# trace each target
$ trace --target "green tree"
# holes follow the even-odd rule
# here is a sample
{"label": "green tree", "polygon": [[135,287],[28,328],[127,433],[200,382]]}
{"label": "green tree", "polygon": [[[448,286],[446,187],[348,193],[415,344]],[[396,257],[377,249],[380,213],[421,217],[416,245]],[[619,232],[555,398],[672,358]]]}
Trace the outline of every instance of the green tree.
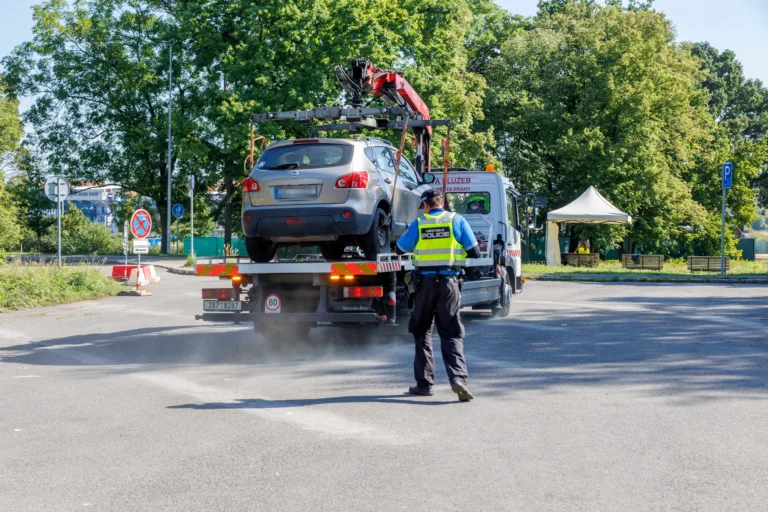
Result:
{"label": "green tree", "polygon": [[[8,153],[14,151],[18,146],[22,133],[22,126],[19,118],[18,101],[6,97],[2,88],[0,88],[0,157],[6,162]],[[9,194],[5,189],[5,176],[0,168],[0,256],[5,252],[16,248],[22,236],[21,228],[17,218],[18,212]]]}
{"label": "green tree", "polygon": [[[4,82],[13,95],[33,95],[36,101],[24,117],[36,130],[31,142],[44,154],[50,172],[69,176],[72,183],[114,183],[155,201],[161,218],[160,230],[164,230],[167,174],[167,88],[168,50],[160,43],[173,37],[173,25],[152,8],[154,3],[142,0],[83,0],[72,3],[62,0],[47,0],[34,8],[34,27],[32,40],[19,46],[3,62],[6,71]],[[179,177],[174,179],[174,196],[183,197],[186,169],[178,163],[194,125],[187,114],[195,79],[185,72],[187,61],[178,47],[174,59],[174,110],[173,129],[175,140],[172,161]]]}
{"label": "green tree", "polygon": [[[62,230],[61,236],[62,254],[76,254],[80,255],[97,254],[116,254],[122,252],[121,242],[118,238],[113,237],[109,229],[102,224],[92,222],[77,208],[72,203],[67,203],[61,222]],[[43,240],[44,249],[50,251],[56,250],[57,242],[57,226],[51,226]]]}
{"label": "green tree", "polygon": [[48,230],[57,220],[50,212],[55,209],[55,204],[48,199],[43,189],[46,175],[41,166],[39,156],[23,146],[15,155],[15,165],[18,172],[8,181],[8,192],[12,199],[18,213],[18,222],[25,232],[24,241],[24,247],[41,251],[42,238]]}
{"label": "green tree", "polygon": [[[485,74],[489,87],[486,97],[487,124],[493,124],[498,156],[508,174],[523,189],[548,196],[552,207],[559,207],[574,199],[590,185],[595,185],[611,202],[633,216],[632,240],[650,251],[675,254],[713,240],[708,209],[694,200],[688,180],[704,145],[715,138],[716,124],[707,109],[708,93],[699,86],[704,76],[696,59],[676,44],[669,19],[636,2],[623,9],[617,1],[605,7],[590,1],[566,0],[540,3],[541,9],[529,30],[515,32],[505,43]],[[608,245],[619,243],[625,231],[612,228],[587,228],[575,225],[570,232],[573,245],[583,233]]]}

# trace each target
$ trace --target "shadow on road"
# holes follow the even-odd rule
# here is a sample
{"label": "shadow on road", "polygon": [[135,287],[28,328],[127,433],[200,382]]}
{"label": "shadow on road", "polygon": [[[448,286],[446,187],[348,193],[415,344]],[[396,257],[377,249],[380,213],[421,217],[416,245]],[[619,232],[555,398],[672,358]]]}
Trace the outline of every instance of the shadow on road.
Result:
{"label": "shadow on road", "polygon": [[[526,303],[524,296],[510,318],[489,320],[481,313],[464,314],[467,321],[466,351],[471,382],[481,388],[484,395],[508,395],[527,390],[558,389],[570,387],[629,386],[649,396],[677,396],[681,405],[699,400],[768,398],[768,302],[764,293],[725,297],[696,295],[688,285],[686,295],[655,297],[650,294],[601,298],[589,308],[592,287],[587,286],[574,304]],[[105,372],[139,371],[109,366],[134,364],[166,366],[194,364],[251,365],[290,371],[291,379],[333,375],[340,377],[339,390],[355,388],[354,375],[363,375],[377,382],[402,381],[410,375],[411,338],[403,333],[372,336],[356,331],[316,328],[308,340],[285,340],[281,348],[269,348],[247,327],[226,326],[211,327],[179,326],[134,329],[110,333],[62,337],[0,349],[0,362],[33,365],[74,365],[103,366]],[[243,407],[297,407],[306,401],[286,401],[286,405],[247,399]],[[328,399],[342,401],[390,401],[398,398],[381,396],[350,397]],[[439,381],[445,382],[439,348],[435,350]],[[74,361],[66,352],[70,350],[88,356]],[[642,294],[643,287],[632,287]]]}
{"label": "shadow on road", "polygon": [[189,409],[204,410],[227,409],[266,409],[289,408],[333,404],[372,403],[406,404],[410,405],[433,406],[460,404],[459,400],[447,401],[436,401],[428,399],[414,399],[404,398],[410,395],[359,395],[306,399],[273,400],[259,399],[239,399],[235,402],[221,402],[194,404],[187,404],[168,406],[167,409]]}

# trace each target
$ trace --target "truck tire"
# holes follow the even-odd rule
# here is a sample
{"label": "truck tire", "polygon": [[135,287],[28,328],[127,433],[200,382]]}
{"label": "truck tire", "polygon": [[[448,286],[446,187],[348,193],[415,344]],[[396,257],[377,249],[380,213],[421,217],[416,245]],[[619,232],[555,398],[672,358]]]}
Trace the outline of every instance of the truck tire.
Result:
{"label": "truck tire", "polygon": [[320,246],[320,250],[321,254],[325,260],[330,261],[337,261],[341,259],[345,249],[346,245],[342,244],[327,243]]}
{"label": "truck tire", "polygon": [[276,246],[271,242],[272,241],[249,237],[245,237],[245,245],[248,255],[253,262],[258,263],[266,263],[270,261],[274,258],[276,251]]}
{"label": "truck tire", "polygon": [[500,296],[499,307],[494,308],[492,311],[493,316],[502,318],[506,317],[510,314],[513,290],[513,285],[510,281],[510,278],[506,268],[501,267],[501,273]]}
{"label": "truck tire", "polygon": [[378,207],[375,212],[373,222],[370,231],[366,234],[360,237],[358,241],[359,246],[365,254],[366,259],[371,260],[376,260],[378,255],[391,251],[390,240],[389,226],[385,225],[386,217],[386,213]]}

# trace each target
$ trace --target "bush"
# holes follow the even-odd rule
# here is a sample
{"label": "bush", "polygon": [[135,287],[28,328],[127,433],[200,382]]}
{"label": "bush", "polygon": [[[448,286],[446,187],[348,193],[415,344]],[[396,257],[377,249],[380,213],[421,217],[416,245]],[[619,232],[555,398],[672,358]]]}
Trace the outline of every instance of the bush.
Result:
{"label": "bush", "polygon": [[122,287],[102,274],[98,269],[83,267],[61,267],[39,263],[29,264],[13,263],[0,266],[0,312],[60,304],[115,295]]}

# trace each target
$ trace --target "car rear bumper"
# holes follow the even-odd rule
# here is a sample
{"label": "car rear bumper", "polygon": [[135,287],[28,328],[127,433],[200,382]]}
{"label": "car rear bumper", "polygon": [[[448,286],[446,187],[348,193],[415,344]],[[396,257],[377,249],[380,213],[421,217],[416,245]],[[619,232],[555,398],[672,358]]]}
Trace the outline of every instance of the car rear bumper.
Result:
{"label": "car rear bumper", "polygon": [[242,216],[242,224],[245,237],[269,238],[275,241],[282,239],[311,238],[326,237],[332,238],[345,235],[360,235],[368,232],[372,221],[372,215],[360,214],[347,206],[300,206],[293,205],[282,207],[266,207],[250,208],[243,211]]}

